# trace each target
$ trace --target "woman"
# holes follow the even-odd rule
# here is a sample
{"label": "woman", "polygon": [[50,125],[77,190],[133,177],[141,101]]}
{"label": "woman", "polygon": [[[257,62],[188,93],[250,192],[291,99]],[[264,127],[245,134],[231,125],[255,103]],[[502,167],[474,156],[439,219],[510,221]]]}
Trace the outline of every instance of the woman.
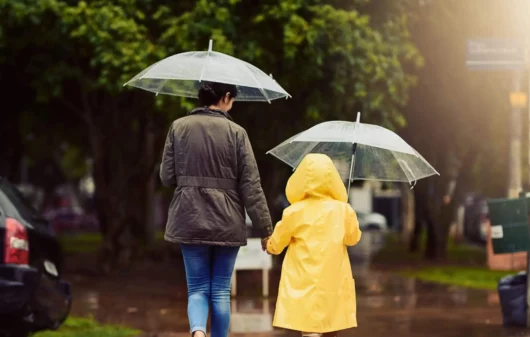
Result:
{"label": "woman", "polygon": [[174,196],[169,208],[165,237],[167,241],[180,243],[185,266],[188,290],[188,314],[191,334],[195,337],[205,337],[210,302],[212,307],[211,337],[227,337],[230,321],[230,285],[236,257],[240,246],[246,245],[245,207],[255,227],[260,228],[263,245],[272,233],[271,220],[265,197],[261,187],[259,173],[249,139],[244,129],[233,122],[229,114],[237,94],[237,88],[233,85],[206,82],[199,90],[199,101],[203,107],[190,111],[188,115],[173,122],[167,135],[160,172],[162,184],[175,188]]}

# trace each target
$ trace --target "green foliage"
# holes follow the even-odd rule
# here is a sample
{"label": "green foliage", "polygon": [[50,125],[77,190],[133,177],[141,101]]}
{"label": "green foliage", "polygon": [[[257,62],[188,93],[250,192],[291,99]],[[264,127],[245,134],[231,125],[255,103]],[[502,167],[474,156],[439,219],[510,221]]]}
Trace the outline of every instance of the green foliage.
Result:
{"label": "green foliage", "polygon": [[[268,22],[271,27],[285,21],[282,31],[284,56],[283,65],[284,71],[280,76],[280,83],[286,83],[287,88],[303,89],[297,92],[291,89],[292,96],[302,95],[305,102],[305,115],[311,119],[315,118],[314,111],[319,111],[318,120],[333,118],[352,119],[358,109],[364,113],[364,118],[390,126],[403,123],[400,112],[407,99],[406,93],[414,82],[414,78],[404,71],[406,63],[412,60],[415,65],[421,65],[421,58],[415,48],[403,38],[408,35],[406,20],[398,14],[379,26],[372,25],[370,17],[354,9],[346,10],[314,1],[281,2],[276,6],[268,6],[259,16],[259,21]],[[274,37],[278,44],[279,37]],[[289,76],[295,73],[300,76]]]}
{"label": "green foliage", "polygon": [[[376,24],[371,23],[370,16],[351,6],[345,9],[318,1],[304,1],[282,0],[251,6],[241,1],[196,1],[186,12],[175,12],[170,4],[157,6],[149,1],[123,0],[116,2],[97,1],[70,3],[59,0],[46,0],[38,3],[2,1],[0,8],[12,19],[2,25],[9,29],[33,23],[32,29],[49,32],[40,38],[53,45],[46,48],[57,54],[55,59],[40,59],[39,66],[28,67],[39,97],[55,97],[68,96],[73,89],[64,87],[65,81],[84,94],[99,90],[116,96],[121,90],[121,85],[142,69],[167,55],[188,50],[201,50],[206,48],[208,39],[214,39],[216,50],[241,57],[278,74],[279,81],[296,97],[304,102],[294,102],[297,118],[307,118],[309,122],[331,118],[351,119],[357,109],[364,111],[366,119],[392,126],[402,126],[405,122],[399,110],[406,104],[409,90],[416,78],[406,71],[408,66],[417,67],[422,66],[422,59],[410,40],[406,15],[399,11],[388,13]],[[27,43],[36,43],[28,32]],[[356,6],[362,9],[365,2],[361,1]],[[157,105],[166,108],[168,103],[163,102]],[[50,15],[54,20],[43,20]]]}
{"label": "green foliage", "polygon": [[[370,1],[354,1],[280,0],[253,2],[236,0],[160,1],[147,0],[87,1],[45,0],[36,2],[0,0],[0,86],[8,92],[7,105],[27,133],[37,133],[36,139],[45,139],[46,143],[28,142],[31,152],[45,154],[47,148],[57,149],[68,143],[68,149],[59,161],[70,177],[79,177],[83,168],[83,157],[93,157],[97,194],[104,197],[98,207],[108,207],[106,218],[129,224],[131,217],[144,224],[140,201],[132,191],[142,191],[153,171],[155,155],[148,146],[160,148],[169,122],[197,104],[192,100],[152,95],[121,86],[144,68],[169,55],[190,50],[206,50],[209,38],[214,40],[214,49],[243,59],[274,75],[276,80],[295,98],[269,106],[265,104],[236,104],[234,119],[249,130],[260,164],[266,150],[311,124],[330,119],[354,120],[357,111],[363,111],[364,120],[392,127],[404,126],[405,122],[402,112],[415,78],[413,74],[423,63],[421,56],[410,40],[407,17],[400,4],[373,11]],[[30,93],[22,105],[15,93]]]}
{"label": "green foliage", "polygon": [[59,241],[63,252],[68,255],[73,255],[81,253],[91,253],[96,252],[101,245],[103,239],[100,233],[83,233],[76,235],[65,235],[59,236]]}
{"label": "green foliage", "polygon": [[65,150],[63,155],[59,160],[62,170],[65,174],[68,179],[79,179],[83,177],[88,171],[88,167],[86,158],[79,148],[77,147],[68,146]]}
{"label": "green foliage", "polygon": [[125,327],[110,325],[101,325],[91,318],[83,318],[69,317],[58,331],[45,331],[37,333],[33,336],[38,337],[130,337],[139,335],[140,331]]}
{"label": "green foliage", "polygon": [[[160,49],[155,47],[155,43],[148,38],[148,29],[144,24],[145,14],[138,10],[136,0],[124,0],[115,2],[99,1],[92,1],[88,3],[81,1],[75,6],[66,7],[61,14],[61,24],[64,30],[68,33],[70,48],[75,48],[79,51],[84,49],[88,52],[85,56],[88,60],[89,69],[77,74],[78,80],[87,83],[86,88],[92,90],[101,88],[112,93],[118,93],[121,89],[123,84],[135,74],[155,61],[161,56]],[[76,69],[76,63],[68,64]]]}
{"label": "green foliage", "polygon": [[[266,71],[274,73],[275,77],[296,99],[276,110],[290,109],[289,119],[301,121],[299,128],[311,123],[330,118],[352,119],[358,109],[365,113],[365,118],[391,126],[402,126],[405,122],[399,110],[406,104],[408,91],[415,82],[414,76],[405,71],[406,67],[416,68],[422,65],[422,59],[415,47],[410,43],[406,16],[401,13],[388,13],[387,19],[379,25],[371,24],[369,15],[361,13],[355,9],[338,8],[321,1],[288,1],[284,0],[251,6],[241,1],[198,1],[191,10],[175,17],[168,8],[160,8],[158,15],[165,30],[159,42],[170,47],[172,53],[188,50],[205,50],[208,39],[214,38],[214,50],[237,56],[255,64]],[[282,130],[281,135],[287,136],[291,130]],[[278,118],[275,113],[269,120]]]}
{"label": "green foliage", "polygon": [[[62,251],[67,255],[73,255],[85,253],[94,253],[98,250],[101,245],[103,241],[103,236],[99,233],[81,233],[74,235],[63,235],[59,236],[59,240],[61,247]],[[164,231],[157,231],[155,234],[155,242],[160,243],[164,242]]]}

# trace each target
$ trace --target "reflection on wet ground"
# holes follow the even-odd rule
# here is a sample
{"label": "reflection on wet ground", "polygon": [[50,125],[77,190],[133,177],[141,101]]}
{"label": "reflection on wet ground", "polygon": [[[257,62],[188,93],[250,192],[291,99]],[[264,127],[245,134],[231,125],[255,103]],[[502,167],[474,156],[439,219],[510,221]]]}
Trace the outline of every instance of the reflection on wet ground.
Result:
{"label": "reflection on wet ground", "polygon": [[[451,336],[472,337],[498,337],[507,336],[511,337],[528,336],[523,330],[511,330],[502,327],[501,314],[496,292],[476,291],[458,287],[450,287],[425,283],[410,279],[406,279],[370,269],[366,257],[366,249],[352,252],[352,267],[356,280],[357,292],[358,328],[342,332],[341,336],[370,336],[447,337]],[[102,322],[127,325],[146,331],[146,336],[187,336],[186,289],[183,266],[178,258],[164,261],[146,262],[138,266],[136,273],[103,278],[92,276],[82,276],[78,273],[71,273],[70,278],[74,285],[74,301],[72,313],[76,315],[92,315]],[[232,322],[231,329],[233,334],[299,336],[296,332],[273,330],[271,326],[275,303],[273,294],[268,301],[257,297],[239,297],[232,302]],[[238,278],[238,287],[251,293],[252,288],[260,287],[261,273],[257,272],[242,272]],[[279,281],[279,273],[275,271],[271,276],[271,294]]]}

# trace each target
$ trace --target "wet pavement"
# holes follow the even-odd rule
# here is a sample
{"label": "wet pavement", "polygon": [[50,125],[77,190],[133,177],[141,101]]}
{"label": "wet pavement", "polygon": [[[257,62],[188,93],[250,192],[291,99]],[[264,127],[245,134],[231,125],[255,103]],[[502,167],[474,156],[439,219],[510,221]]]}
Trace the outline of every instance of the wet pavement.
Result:
{"label": "wet pavement", "polygon": [[[503,328],[498,298],[495,292],[477,291],[459,287],[450,287],[425,283],[416,280],[397,277],[391,274],[371,269],[369,263],[371,250],[381,244],[378,240],[366,241],[364,246],[350,252],[357,293],[358,328],[341,332],[340,336],[449,337],[490,337],[515,337],[530,336],[524,330]],[[157,336],[162,337],[187,336],[186,289],[183,265],[176,257],[138,263],[134,271],[104,278],[76,271],[70,272],[68,276],[74,285],[74,299],[72,315],[92,315],[101,322],[127,325],[145,331],[145,336]],[[271,273],[271,298],[259,299],[261,272],[244,271],[238,274],[238,288],[246,295],[233,300],[231,332],[235,335],[270,336],[274,335],[299,336],[295,331],[273,330],[271,326],[275,302],[274,294],[279,281],[279,274],[276,270]]]}

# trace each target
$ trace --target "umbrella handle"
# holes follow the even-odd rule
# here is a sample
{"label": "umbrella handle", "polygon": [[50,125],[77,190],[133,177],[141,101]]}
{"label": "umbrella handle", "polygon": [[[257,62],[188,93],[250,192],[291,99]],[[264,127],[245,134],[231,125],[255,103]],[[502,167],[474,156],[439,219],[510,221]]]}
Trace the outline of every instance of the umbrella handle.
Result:
{"label": "umbrella handle", "polygon": [[353,180],[354,169],[355,165],[355,155],[357,144],[354,143],[353,145],[352,154],[352,160],[350,168],[349,177],[348,191],[347,192],[348,200],[349,200],[351,184]]}
{"label": "umbrella handle", "polygon": [[352,137],[353,150],[352,151],[352,160],[349,174],[348,195],[348,201],[349,199],[351,184],[353,180],[353,176],[354,172],[353,173],[355,162],[355,154],[357,145],[355,142],[355,136],[357,129],[357,128],[360,123],[360,118],[361,114],[359,111],[357,114],[356,122]]}

